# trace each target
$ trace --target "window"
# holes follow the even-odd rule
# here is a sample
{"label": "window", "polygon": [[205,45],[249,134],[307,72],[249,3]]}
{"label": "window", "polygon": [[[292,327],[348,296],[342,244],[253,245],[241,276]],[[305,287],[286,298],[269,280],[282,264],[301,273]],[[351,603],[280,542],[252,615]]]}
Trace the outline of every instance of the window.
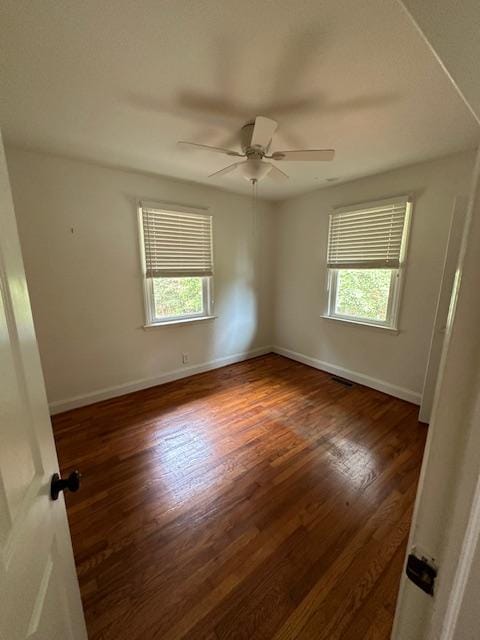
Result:
{"label": "window", "polygon": [[328,302],[327,317],[359,323],[397,329],[401,280],[404,263],[411,210],[411,203],[408,197],[402,197],[338,209],[330,215],[327,264],[328,270]]}
{"label": "window", "polygon": [[145,283],[145,304],[147,325],[159,324],[183,320],[192,320],[212,316],[212,281],[213,271],[212,248],[212,219],[210,215],[185,209],[175,210],[165,209],[160,206],[140,203],[140,227]]}

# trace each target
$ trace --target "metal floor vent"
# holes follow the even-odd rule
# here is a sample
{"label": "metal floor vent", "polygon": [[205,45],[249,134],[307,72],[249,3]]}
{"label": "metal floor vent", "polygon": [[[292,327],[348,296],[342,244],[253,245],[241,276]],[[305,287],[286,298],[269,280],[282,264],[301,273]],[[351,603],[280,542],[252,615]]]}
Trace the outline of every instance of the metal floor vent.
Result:
{"label": "metal floor vent", "polygon": [[337,376],[331,376],[331,379],[336,382],[345,386],[349,387],[353,387],[354,385],[355,384],[351,381]]}

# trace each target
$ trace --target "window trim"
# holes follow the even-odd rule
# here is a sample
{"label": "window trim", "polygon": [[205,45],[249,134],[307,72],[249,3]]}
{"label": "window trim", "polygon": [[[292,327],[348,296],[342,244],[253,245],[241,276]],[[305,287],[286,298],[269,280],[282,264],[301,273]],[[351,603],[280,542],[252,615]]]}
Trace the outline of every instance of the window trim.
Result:
{"label": "window trim", "polygon": [[[407,199],[403,232],[400,253],[400,265],[392,270],[389,297],[386,321],[376,321],[371,319],[354,316],[349,316],[335,313],[336,293],[338,273],[342,268],[332,268],[326,267],[326,289],[325,310],[321,317],[327,319],[358,325],[383,329],[399,333],[400,308],[403,295],[406,265],[406,258],[410,235],[411,222],[413,207],[413,199],[410,194]],[[397,198],[393,197],[372,202],[362,203],[336,209],[335,211],[353,210],[357,208],[370,206],[376,204],[383,204],[395,201]],[[326,255],[328,255],[328,231],[327,234],[327,250]]]}
{"label": "window trim", "polygon": [[212,315],[210,316],[205,316],[190,318],[181,319],[175,320],[171,320],[167,322],[152,323],[143,325],[143,329],[150,329],[158,327],[173,326],[193,323],[212,320],[216,319],[219,316]]}
{"label": "window trim", "polygon": [[199,214],[204,214],[209,208],[201,207],[189,207],[182,205],[175,205],[171,203],[139,200],[137,204],[137,217],[141,270],[143,285],[144,316],[145,320],[144,328],[193,322],[197,320],[202,320],[215,318],[214,311],[213,276],[196,276],[202,278],[202,291],[204,303],[204,307],[201,313],[176,316],[171,316],[163,318],[157,318],[154,313],[153,282],[153,278],[146,278],[146,266],[145,243],[142,212],[142,205],[148,205],[153,207],[170,211]]}

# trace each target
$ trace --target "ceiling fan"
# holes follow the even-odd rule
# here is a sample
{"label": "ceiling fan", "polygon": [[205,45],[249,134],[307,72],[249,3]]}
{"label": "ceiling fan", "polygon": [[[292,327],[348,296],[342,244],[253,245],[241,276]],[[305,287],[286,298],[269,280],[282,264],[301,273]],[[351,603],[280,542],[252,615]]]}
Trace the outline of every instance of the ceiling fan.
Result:
{"label": "ceiling fan", "polygon": [[234,171],[240,172],[244,178],[254,183],[258,182],[268,175],[277,182],[282,182],[289,179],[288,175],[266,159],[278,162],[283,161],[332,161],[336,152],[332,149],[314,150],[298,150],[274,151],[269,156],[272,138],[278,126],[277,121],[261,116],[257,116],[254,121],[248,123],[242,127],[241,134],[242,153],[232,150],[184,141],[179,141],[180,144],[235,157],[247,158],[240,162],[236,162],[208,176],[215,177],[225,175]]}

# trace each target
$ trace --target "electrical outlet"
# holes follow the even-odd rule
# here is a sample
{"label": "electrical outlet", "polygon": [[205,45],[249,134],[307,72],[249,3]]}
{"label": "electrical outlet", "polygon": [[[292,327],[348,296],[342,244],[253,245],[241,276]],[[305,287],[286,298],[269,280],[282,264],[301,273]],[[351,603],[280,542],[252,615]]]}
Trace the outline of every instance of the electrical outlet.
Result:
{"label": "electrical outlet", "polygon": [[189,361],[189,357],[188,353],[182,353],[182,362],[183,364],[187,364]]}

